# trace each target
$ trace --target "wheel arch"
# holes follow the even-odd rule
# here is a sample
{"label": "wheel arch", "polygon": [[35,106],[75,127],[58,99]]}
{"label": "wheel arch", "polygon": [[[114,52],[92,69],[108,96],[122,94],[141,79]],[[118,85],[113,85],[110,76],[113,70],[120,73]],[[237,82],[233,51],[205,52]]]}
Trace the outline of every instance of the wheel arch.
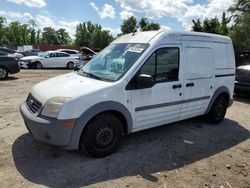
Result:
{"label": "wheel arch", "polygon": [[206,114],[208,114],[214,102],[218,97],[222,95],[226,97],[228,101],[228,106],[230,103],[230,95],[231,97],[229,89],[225,86],[220,86],[222,87],[217,88],[214,93],[211,99],[207,109],[206,112]]}
{"label": "wheel arch", "polygon": [[8,72],[9,74],[10,72],[10,71],[8,67],[4,65],[0,65],[0,67],[5,68]]}
{"label": "wheel arch", "polygon": [[110,113],[116,115],[121,121],[122,122],[125,134],[130,134],[132,131],[132,117],[130,113],[126,107],[122,104],[118,102],[111,101],[108,101],[104,102],[98,103],[88,109],[81,115],[77,121],[77,125],[74,128],[72,132],[70,141],[69,145],[64,148],[67,149],[78,149],[82,133],[90,121],[98,115],[102,114],[103,113]]}

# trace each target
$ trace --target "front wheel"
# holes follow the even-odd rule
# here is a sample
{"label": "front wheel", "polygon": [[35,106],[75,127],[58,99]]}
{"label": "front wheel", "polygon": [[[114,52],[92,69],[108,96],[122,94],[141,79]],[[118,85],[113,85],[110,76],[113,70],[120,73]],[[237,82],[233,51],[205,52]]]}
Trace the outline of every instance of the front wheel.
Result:
{"label": "front wheel", "polygon": [[214,102],[212,106],[208,115],[208,117],[209,121],[213,123],[217,123],[221,122],[224,118],[227,110],[228,104],[227,98],[223,96],[219,96]]}
{"label": "front wheel", "polygon": [[8,74],[9,74],[8,70],[4,67],[0,67],[0,80],[2,80],[8,78]]}
{"label": "front wheel", "polygon": [[122,124],[120,120],[115,116],[111,114],[101,114],[96,117],[92,120],[91,120],[83,134],[82,137],[80,144],[81,149],[85,150],[90,156],[95,157],[104,157],[111,154],[112,153],[118,148],[121,142],[123,137],[123,133]]}

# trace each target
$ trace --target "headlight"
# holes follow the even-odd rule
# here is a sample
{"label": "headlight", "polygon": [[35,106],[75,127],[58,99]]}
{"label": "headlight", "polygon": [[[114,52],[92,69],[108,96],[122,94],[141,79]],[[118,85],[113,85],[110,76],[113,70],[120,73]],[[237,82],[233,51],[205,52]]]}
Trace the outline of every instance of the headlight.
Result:
{"label": "headlight", "polygon": [[70,99],[67,97],[54,97],[50,99],[46,102],[46,103],[41,113],[43,115],[48,117],[57,118],[62,107],[64,103],[67,99]]}

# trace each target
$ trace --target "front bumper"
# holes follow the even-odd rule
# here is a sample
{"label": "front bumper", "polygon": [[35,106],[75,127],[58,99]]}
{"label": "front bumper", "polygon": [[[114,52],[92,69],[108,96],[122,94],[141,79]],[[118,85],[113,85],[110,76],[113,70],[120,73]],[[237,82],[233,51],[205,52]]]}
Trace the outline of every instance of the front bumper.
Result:
{"label": "front bumper", "polygon": [[239,92],[244,93],[248,93],[249,95],[250,91],[250,83],[243,82],[235,81],[235,92],[237,93],[241,93]]}
{"label": "front bumper", "polygon": [[26,126],[29,131],[33,136],[36,139],[49,144],[59,146],[65,147],[70,143],[73,126],[64,126],[64,123],[70,121],[76,121],[74,120],[60,120],[51,118],[43,117],[38,116],[29,111],[28,107],[27,107],[26,103],[24,103],[20,105],[20,111],[24,120]]}
{"label": "front bumper", "polygon": [[24,68],[28,69],[29,67],[29,63],[27,62],[21,61],[17,62],[19,63],[20,68]]}

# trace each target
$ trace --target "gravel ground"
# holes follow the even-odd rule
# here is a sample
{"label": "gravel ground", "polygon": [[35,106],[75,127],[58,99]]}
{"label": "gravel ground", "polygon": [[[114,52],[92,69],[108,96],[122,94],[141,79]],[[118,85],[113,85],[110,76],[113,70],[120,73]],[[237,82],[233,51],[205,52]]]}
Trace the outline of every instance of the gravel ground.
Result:
{"label": "gravel ground", "polygon": [[93,159],[78,151],[63,151],[56,147],[46,145],[34,140],[25,127],[19,112],[19,104],[25,100],[32,86],[41,81],[70,71],[66,70],[23,70],[18,74],[5,81],[0,81],[0,187],[81,187],[85,186],[94,187],[158,187],[166,188],[179,187],[207,187],[250,188],[250,110],[250,97],[236,97],[233,106],[228,111],[224,121],[217,125],[210,125],[202,118],[196,118],[136,133],[127,137],[119,150],[110,156],[100,159]]}

